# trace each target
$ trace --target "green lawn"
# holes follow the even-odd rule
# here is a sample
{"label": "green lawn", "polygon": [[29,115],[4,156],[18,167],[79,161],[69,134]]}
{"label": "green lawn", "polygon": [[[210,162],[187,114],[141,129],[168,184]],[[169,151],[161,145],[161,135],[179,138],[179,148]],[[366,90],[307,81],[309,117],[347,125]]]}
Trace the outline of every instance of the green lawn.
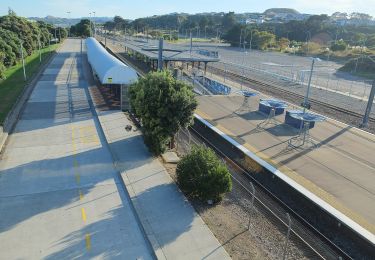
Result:
{"label": "green lawn", "polygon": [[[7,115],[16,101],[18,97],[22,92],[26,84],[23,74],[22,64],[21,62],[14,66],[7,69],[5,73],[6,79],[0,82],[0,125],[2,125]],[[29,80],[34,73],[37,73],[41,65],[39,62],[39,52],[35,51],[32,55],[28,56],[25,61],[26,63],[26,74]],[[51,47],[42,49],[42,63],[44,63],[51,54],[55,51],[59,44],[49,46]]]}

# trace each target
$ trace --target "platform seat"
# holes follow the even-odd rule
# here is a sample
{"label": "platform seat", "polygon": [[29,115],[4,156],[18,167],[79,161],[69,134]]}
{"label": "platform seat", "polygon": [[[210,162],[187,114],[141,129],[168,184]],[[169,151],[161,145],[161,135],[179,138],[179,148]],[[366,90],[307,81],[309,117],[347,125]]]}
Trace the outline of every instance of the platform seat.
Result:
{"label": "platform seat", "polygon": [[[298,119],[296,119],[290,116],[291,113],[303,113],[303,111],[299,110],[287,110],[285,116],[285,124],[287,124],[295,128],[300,129],[302,121]],[[315,126],[315,122],[310,122],[310,124],[309,128],[311,129]]]}
{"label": "platform seat", "polygon": [[[259,111],[264,113],[268,115],[270,114],[272,108],[269,106],[265,105],[261,103],[259,103],[258,111],[259,109]],[[278,115],[283,114],[285,109],[283,108],[276,108],[275,111],[275,115]]]}

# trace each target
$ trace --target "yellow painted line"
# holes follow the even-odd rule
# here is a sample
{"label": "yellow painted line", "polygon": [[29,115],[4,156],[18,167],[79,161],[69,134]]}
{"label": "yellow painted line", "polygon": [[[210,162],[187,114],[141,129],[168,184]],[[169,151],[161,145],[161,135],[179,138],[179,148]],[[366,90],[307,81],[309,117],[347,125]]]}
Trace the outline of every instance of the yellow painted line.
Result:
{"label": "yellow painted line", "polygon": [[84,196],[81,190],[79,188],[79,196],[80,200],[82,200]]}
{"label": "yellow painted line", "polygon": [[82,219],[85,223],[87,219],[85,209],[83,208],[81,208],[81,211]]}
{"label": "yellow painted line", "polygon": [[195,113],[199,115],[200,116],[205,119],[212,120],[212,119],[209,115],[202,111],[197,108],[195,111]]}
{"label": "yellow painted line", "polygon": [[76,183],[79,184],[80,182],[80,176],[77,172],[75,175]]}
{"label": "yellow painted line", "polygon": [[89,250],[91,249],[91,237],[89,233],[88,232],[85,236],[86,244],[86,249]]}
{"label": "yellow painted line", "polygon": [[[316,195],[341,212],[355,221],[360,225],[372,232],[375,232],[375,226],[367,221],[367,220],[357,213],[345,206],[334,197],[334,196],[318,186],[314,183],[307,179],[288,167],[272,160],[267,155],[263,153],[258,151],[255,147],[247,143],[241,145],[246,148],[250,151],[255,154],[260,158],[270,164],[277,169],[304,187],[308,190]],[[220,125],[215,126],[215,127],[229,136],[237,136],[229,130]]]}
{"label": "yellow painted line", "polygon": [[73,158],[73,165],[74,167],[78,167],[79,165],[79,164],[76,158]]}

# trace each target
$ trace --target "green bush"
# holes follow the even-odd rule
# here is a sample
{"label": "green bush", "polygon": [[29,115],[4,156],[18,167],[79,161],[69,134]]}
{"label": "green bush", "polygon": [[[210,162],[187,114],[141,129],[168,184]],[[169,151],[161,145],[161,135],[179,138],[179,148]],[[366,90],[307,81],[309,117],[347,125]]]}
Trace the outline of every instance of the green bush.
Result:
{"label": "green bush", "polygon": [[184,156],[178,164],[176,172],[179,185],[182,191],[183,191],[189,196],[199,199],[203,201],[212,200],[215,202],[220,201],[225,193],[231,191],[232,187],[232,182],[230,174],[224,163],[219,160],[216,155],[211,149],[202,146],[198,146],[193,148],[191,152],[188,155]]}
{"label": "green bush", "polygon": [[153,154],[158,155],[164,152],[167,145],[180,128],[185,128],[190,125],[193,119],[193,114],[197,104],[193,91],[191,86],[181,81],[174,79],[170,72],[166,71],[149,73],[143,78],[139,79],[137,83],[133,84],[129,89],[129,95],[132,112],[140,119],[144,136],[145,143]]}
{"label": "green bush", "polygon": [[341,40],[337,41],[338,42],[332,44],[331,46],[331,50],[334,51],[342,51],[346,50],[347,46],[347,43],[342,40]]}

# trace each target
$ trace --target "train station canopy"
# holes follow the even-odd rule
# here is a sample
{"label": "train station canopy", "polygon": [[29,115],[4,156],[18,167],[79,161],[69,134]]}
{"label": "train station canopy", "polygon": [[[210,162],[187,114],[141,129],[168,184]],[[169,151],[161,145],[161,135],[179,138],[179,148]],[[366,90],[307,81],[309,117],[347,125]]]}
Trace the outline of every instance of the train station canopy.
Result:
{"label": "train station canopy", "polygon": [[93,37],[88,37],[86,41],[88,60],[93,70],[97,75],[102,85],[103,84],[122,84],[126,85],[130,84],[134,82],[139,78],[135,70],[122,62],[112,55]]}

